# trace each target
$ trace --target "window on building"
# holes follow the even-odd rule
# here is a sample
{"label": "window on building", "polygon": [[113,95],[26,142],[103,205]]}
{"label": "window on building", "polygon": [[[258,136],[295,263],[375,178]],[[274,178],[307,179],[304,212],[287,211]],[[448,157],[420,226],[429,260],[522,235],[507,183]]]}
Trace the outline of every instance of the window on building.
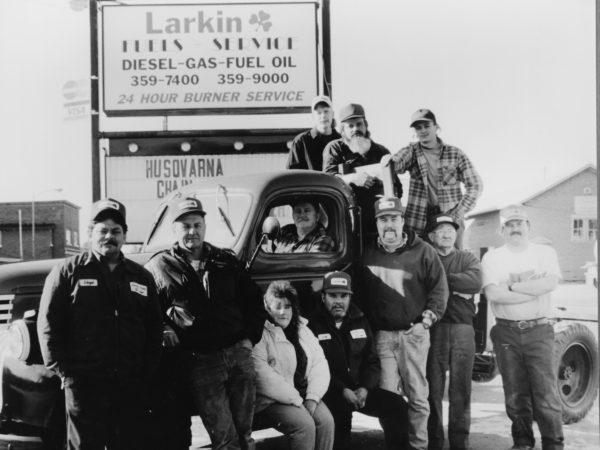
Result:
{"label": "window on building", "polygon": [[73,245],[78,246],[79,246],[79,235],[77,231],[73,231]]}
{"label": "window on building", "polygon": [[573,241],[594,241],[597,237],[597,219],[586,218],[582,217],[573,216],[572,220],[571,239]]}
{"label": "window on building", "polygon": [[589,240],[593,240],[597,239],[597,219],[588,219],[588,238]]}
{"label": "window on building", "polygon": [[65,236],[66,245],[71,245],[71,230],[68,230],[67,228]]}

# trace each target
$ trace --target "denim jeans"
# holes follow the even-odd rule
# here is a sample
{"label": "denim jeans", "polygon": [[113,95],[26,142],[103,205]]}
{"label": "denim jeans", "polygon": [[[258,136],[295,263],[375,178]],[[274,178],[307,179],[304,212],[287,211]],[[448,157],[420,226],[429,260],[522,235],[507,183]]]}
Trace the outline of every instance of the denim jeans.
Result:
{"label": "denim jeans", "polygon": [[[365,406],[359,412],[366,415],[379,418],[384,434],[387,450],[402,450],[408,448],[408,429],[407,404],[403,397],[399,395],[380,388],[375,388],[368,391]],[[343,397],[339,391],[335,393],[329,390],[323,399],[332,413],[335,423],[335,431],[334,450],[344,450],[350,448],[353,408]]]}
{"label": "denim jeans", "polygon": [[446,378],[446,373],[449,369],[449,379],[448,398],[449,402],[448,435],[450,449],[469,449],[469,435],[471,416],[470,410],[471,382],[475,351],[475,342],[473,325],[448,323],[439,323],[430,330],[431,342],[427,365],[427,376],[429,384],[429,394],[430,414],[428,424],[429,450],[439,450],[443,448],[444,438],[442,402],[444,394]]}
{"label": "denim jeans", "polygon": [[140,447],[147,448],[147,444],[143,441],[145,426],[145,422],[147,418],[143,393],[140,383],[113,381],[76,376],[65,378],[65,401],[67,416],[67,446],[69,450],[127,450]]}
{"label": "denim jeans", "polygon": [[233,346],[217,352],[206,354],[193,353],[192,358],[189,379],[193,400],[205,427],[210,437],[213,449],[254,449],[254,442],[251,437],[255,395],[254,368],[251,356],[251,348],[242,341]]}
{"label": "denim jeans", "polygon": [[333,448],[334,436],[334,420],[328,408],[322,400],[317,406],[312,417],[304,407],[300,407],[278,403],[274,403],[258,413],[257,414],[257,420],[276,429],[288,437],[290,444],[290,450],[330,450]]}
{"label": "denim jeans", "polygon": [[533,419],[537,422],[542,439],[542,450],[561,450],[565,447],[563,443],[562,416],[561,408],[556,387],[556,376],[554,364],[554,333],[552,325],[545,324],[522,330],[501,325],[495,325],[490,332],[503,384],[507,414],[512,422],[512,436],[515,445],[528,445],[533,447],[535,443],[532,425]]}
{"label": "denim jeans", "polygon": [[381,373],[380,388],[397,393],[403,393],[408,399],[409,439],[411,448],[418,449],[427,449],[428,444],[427,423],[429,415],[428,386],[426,375],[426,368],[427,356],[430,345],[429,331],[423,328],[419,323],[408,330],[390,331],[380,330],[376,335],[376,343],[377,351],[381,364]]}

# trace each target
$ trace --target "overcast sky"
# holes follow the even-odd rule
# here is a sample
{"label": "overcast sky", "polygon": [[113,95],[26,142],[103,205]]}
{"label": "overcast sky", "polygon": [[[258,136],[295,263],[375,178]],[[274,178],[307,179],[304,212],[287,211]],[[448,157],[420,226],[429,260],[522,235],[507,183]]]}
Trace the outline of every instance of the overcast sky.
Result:
{"label": "overcast sky", "polygon": [[[336,110],[345,103],[356,102],[364,104],[373,139],[395,152],[414,138],[408,125],[411,112],[421,107],[431,108],[437,115],[445,141],[466,151],[479,170],[485,181],[484,203],[494,202],[502,190],[523,188],[523,198],[530,194],[528,186],[549,182],[596,161],[595,8],[594,0],[331,0],[332,64],[333,98]],[[60,186],[64,192],[39,194],[39,200],[63,198],[85,207],[81,220],[85,223],[91,196],[90,134],[88,119],[65,121],[63,86],[68,80],[85,80],[89,74],[88,10],[75,11],[82,1],[56,0],[0,1],[0,112],[1,150],[0,201],[30,201],[34,194]]]}

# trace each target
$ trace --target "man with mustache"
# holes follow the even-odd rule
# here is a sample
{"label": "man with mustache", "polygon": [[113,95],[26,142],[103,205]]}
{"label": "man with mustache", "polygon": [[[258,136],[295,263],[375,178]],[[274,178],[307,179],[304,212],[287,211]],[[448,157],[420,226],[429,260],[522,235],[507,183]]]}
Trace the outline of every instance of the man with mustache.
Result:
{"label": "man with mustache", "polygon": [[339,133],[334,127],[334,122],[332,104],[331,99],[327,96],[322,95],[316,97],[312,100],[311,107],[312,115],[314,120],[315,126],[311,129],[301,133],[293,139],[287,161],[286,166],[287,169],[300,169],[322,171],[323,151],[328,143],[341,137]]}
{"label": "man with mustache", "polygon": [[41,298],[37,325],[41,352],[46,366],[59,374],[63,381],[67,418],[67,445],[69,449],[127,449],[146,447],[145,436],[149,387],[158,367],[161,347],[162,319],[153,278],[143,267],[123,256],[121,249],[126,239],[125,206],[112,198],[93,203],[88,233],[91,246],[88,251],[69,258],[55,267],[47,277]]}
{"label": "man with mustache", "polygon": [[352,412],[356,411],[379,418],[384,431],[386,443],[389,450],[405,449],[408,443],[407,405],[405,400],[399,395],[379,388],[380,364],[376,351],[372,331],[365,315],[352,300],[353,290],[350,276],[343,272],[330,272],[324,276],[321,294],[321,302],[309,320],[308,325],[317,337],[327,359],[331,376],[329,387],[323,399],[333,415],[335,423],[334,450],[344,450],[350,448],[352,420]]}
{"label": "man with mustache", "polygon": [[[362,211],[363,223],[363,229],[367,238],[376,234],[373,205],[378,195],[383,194],[383,187],[381,179],[362,171],[354,171],[359,167],[379,163],[384,156],[390,154],[389,150],[383,146],[371,140],[364,109],[360,104],[351,103],[343,107],[339,114],[341,138],[331,142],[326,146],[323,152],[323,171],[332,174],[338,174],[353,188]],[[402,186],[396,176],[394,182],[395,195],[402,197]]]}
{"label": "man with mustache", "polygon": [[451,450],[469,450],[471,380],[475,351],[475,334],[473,324],[475,312],[474,294],[479,293],[483,284],[480,261],[468,251],[456,249],[455,244],[459,225],[451,215],[439,214],[430,219],[427,229],[429,240],[437,252],[444,267],[450,293],[445,313],[437,325],[430,330],[431,346],[429,352],[427,366],[427,377],[429,385],[429,395],[430,413],[428,425],[429,450],[442,450],[444,441],[442,402],[445,390],[446,372],[449,371],[449,385],[448,396],[449,404],[448,427],[448,438]]}
{"label": "man with mustache", "polygon": [[537,423],[541,434],[543,450],[562,450],[564,446],[561,405],[556,388],[556,372],[554,368],[554,329],[548,318],[552,313],[550,294],[556,287],[561,276],[557,255],[553,247],[529,242],[530,224],[526,209],[521,205],[511,205],[500,211],[501,232],[506,242],[504,246],[491,250],[484,255],[482,262],[484,291],[497,322],[490,333],[503,383],[506,411],[512,423],[512,436],[515,450],[529,450],[534,448],[535,443],[532,425],[534,419]]}
{"label": "man with mustache", "polygon": [[191,444],[190,411],[185,407],[190,401],[198,412],[209,435],[213,449],[254,449],[254,442],[251,436],[255,394],[254,366],[251,355],[253,345],[260,340],[266,315],[260,289],[252,280],[231,251],[213,246],[205,240],[207,230],[203,205],[196,197],[176,197],[168,205],[175,243],[171,248],[155,254],[146,265],[155,278],[165,324],[163,334],[164,358],[162,362],[163,374],[169,396],[160,418],[166,442],[156,443],[155,447],[167,450],[188,449]]}
{"label": "man with mustache", "polygon": [[[464,229],[464,215],[473,208],[483,189],[483,184],[481,178],[466,154],[458,148],[444,143],[438,136],[439,127],[436,117],[430,109],[419,109],[412,115],[410,124],[417,136],[418,142],[409,144],[391,157],[391,165],[397,174],[410,172],[410,183],[405,220],[406,226],[424,238],[427,221],[433,216],[442,212],[452,216],[460,226],[457,237],[457,247],[462,248],[462,236]],[[382,159],[382,165],[387,166],[390,162],[390,156]],[[465,189],[461,191],[461,183]]]}
{"label": "man with mustache", "polygon": [[[328,235],[321,221],[320,205],[318,201],[312,197],[308,196],[295,197],[291,203],[294,223],[282,227],[279,235],[270,246],[274,253],[333,252],[335,249],[335,241]],[[269,243],[265,247],[268,252]]]}
{"label": "man with mustache", "polygon": [[409,438],[410,448],[424,450],[428,447],[427,421],[429,416],[428,385],[426,378],[426,364],[430,341],[429,330],[444,314],[448,296],[448,287],[442,263],[436,251],[411,230],[404,231],[404,210],[398,198],[393,197],[379,199],[375,204],[375,212],[378,240],[365,248],[358,279],[361,283],[360,297],[364,302],[364,308],[376,333],[376,346],[382,369],[380,387],[395,393],[401,393],[408,397]]}

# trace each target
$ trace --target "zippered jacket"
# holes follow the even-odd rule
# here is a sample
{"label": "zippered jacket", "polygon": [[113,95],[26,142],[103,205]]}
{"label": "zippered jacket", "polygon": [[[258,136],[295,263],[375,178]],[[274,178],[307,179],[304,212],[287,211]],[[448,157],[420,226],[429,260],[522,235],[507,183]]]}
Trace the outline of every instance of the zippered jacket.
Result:
{"label": "zippered jacket", "polygon": [[90,251],[69,258],[54,267],[46,279],[40,302],[37,325],[41,351],[46,366],[64,376],[84,376],[106,379],[142,380],[152,376],[157,368],[160,357],[163,325],[153,278],[142,266],[123,257],[113,272]]}
{"label": "zippered jacket", "polygon": [[347,314],[339,329],[321,302],[309,319],[308,325],[319,341],[329,365],[331,376],[328,392],[339,394],[346,388],[353,390],[363,387],[369,390],[377,387],[380,376],[380,362],[376,352],[372,331],[365,315],[355,304],[350,303]]}
{"label": "zippered jacket", "polygon": [[[264,309],[261,290],[252,280],[231,251],[218,248],[205,242],[202,254],[204,270],[199,274],[183,256],[183,250],[176,244],[170,249],[155,254],[145,266],[155,278],[165,323],[171,326],[177,334],[182,348],[201,353],[208,353],[227,348],[239,341],[247,338],[254,344],[260,340],[266,313]],[[182,309],[193,321],[190,325],[185,327],[173,320],[173,315],[166,314],[173,305]]]}

